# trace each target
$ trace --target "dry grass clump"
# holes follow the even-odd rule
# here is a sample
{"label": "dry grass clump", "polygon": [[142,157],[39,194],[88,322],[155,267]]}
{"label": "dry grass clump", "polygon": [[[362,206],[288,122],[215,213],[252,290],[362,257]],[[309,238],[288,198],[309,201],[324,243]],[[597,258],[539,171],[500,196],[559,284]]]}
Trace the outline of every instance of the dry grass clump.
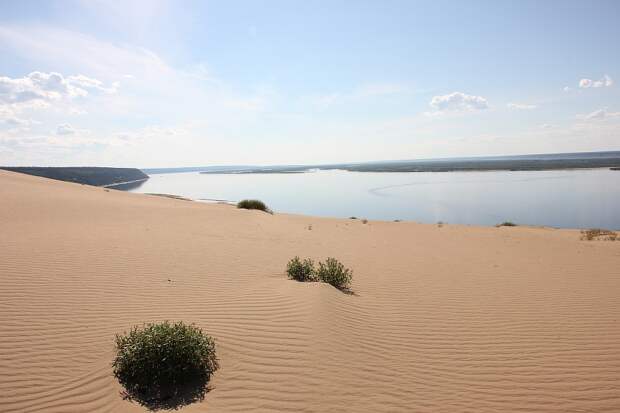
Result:
{"label": "dry grass clump", "polygon": [[589,240],[587,241],[597,240],[614,241],[619,240],[618,234],[616,232],[604,229],[596,228],[593,228],[581,231],[582,236],[581,237],[582,240]]}

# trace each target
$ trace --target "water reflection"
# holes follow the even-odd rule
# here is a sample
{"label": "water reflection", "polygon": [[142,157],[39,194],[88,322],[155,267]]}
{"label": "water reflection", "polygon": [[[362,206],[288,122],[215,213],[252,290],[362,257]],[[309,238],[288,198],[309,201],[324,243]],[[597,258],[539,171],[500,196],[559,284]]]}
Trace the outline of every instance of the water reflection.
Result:
{"label": "water reflection", "polygon": [[194,199],[214,199],[236,201],[245,198],[263,199],[274,211],[320,216],[343,217],[356,216],[370,219],[393,220],[397,219],[431,223],[439,222],[484,225],[494,225],[503,221],[512,221],[520,224],[562,227],[601,227],[615,229],[620,228],[620,214],[617,207],[620,203],[620,173],[606,169],[594,170],[463,172],[423,173],[363,173],[332,170],[297,174],[244,174],[228,175],[185,173],[152,175],[149,180],[131,189],[136,192],[174,194]]}

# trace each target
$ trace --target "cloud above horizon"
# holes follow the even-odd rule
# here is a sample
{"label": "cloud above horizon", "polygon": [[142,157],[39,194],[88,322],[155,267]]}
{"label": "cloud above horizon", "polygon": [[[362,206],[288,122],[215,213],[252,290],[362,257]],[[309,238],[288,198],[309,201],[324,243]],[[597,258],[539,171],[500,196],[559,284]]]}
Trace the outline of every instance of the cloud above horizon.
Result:
{"label": "cloud above horizon", "polygon": [[[617,121],[594,121],[609,118],[615,112],[587,113],[599,108],[617,108],[620,89],[612,86],[619,70],[607,51],[597,49],[578,65],[562,65],[573,42],[557,25],[556,36],[544,40],[563,47],[551,48],[543,68],[538,60],[542,40],[533,32],[523,33],[521,23],[504,27],[515,41],[509,49],[497,39],[490,40],[485,28],[465,29],[457,46],[441,26],[447,16],[438,10],[415,25],[388,24],[404,13],[418,16],[421,8],[412,3],[393,11],[370,5],[367,21],[383,25],[381,31],[346,18],[317,37],[303,22],[310,17],[321,21],[332,8],[348,14],[348,7],[335,3],[328,8],[308,7],[304,19],[292,13],[294,24],[286,27],[291,36],[281,36],[280,16],[271,6],[257,7],[251,16],[240,16],[233,6],[195,2],[188,8],[166,1],[117,2],[70,0],[71,6],[54,4],[31,9],[8,2],[0,19],[0,147],[0,164],[70,164],[164,166],[217,163],[302,163],[390,159],[455,155],[522,153],[538,151],[614,148],[619,144]],[[559,137],[577,124],[583,126],[571,141]],[[489,10],[473,5],[482,20]],[[496,9],[510,23],[515,16]],[[437,42],[423,41],[431,30]],[[604,36],[585,37],[590,45]],[[491,142],[486,137],[511,136]],[[389,19],[375,20],[384,12]],[[280,5],[293,12],[296,6]],[[484,41],[499,42],[495,48]],[[568,84],[570,94],[561,91]]]}
{"label": "cloud above horizon", "polygon": [[102,87],[104,82],[81,75],[70,76],[65,78],[62,74],[55,72],[46,73],[35,71],[21,78],[12,78],[4,76],[0,76],[0,104],[13,104],[18,105],[33,101],[43,102],[43,103],[64,98],[70,98],[83,97],[88,95],[90,90],[98,90],[107,93],[115,93],[118,87],[118,82],[109,88]]}
{"label": "cloud above horizon", "polygon": [[577,119],[584,120],[592,121],[603,120],[614,118],[620,118],[620,112],[609,112],[606,107],[601,109],[597,110],[587,114],[583,114],[577,115]]}
{"label": "cloud above horizon", "polygon": [[588,78],[582,78],[579,82],[579,88],[585,89],[588,88],[596,88],[609,87],[614,84],[613,80],[608,75],[604,75],[601,79],[597,80],[593,80]]}
{"label": "cloud above horizon", "polygon": [[76,133],[76,129],[74,127],[67,123],[63,124],[59,124],[56,130],[56,135],[73,135]]}
{"label": "cloud above horizon", "polygon": [[489,107],[487,100],[481,96],[470,95],[460,92],[455,92],[445,95],[433,96],[429,104],[434,110],[441,112],[463,112],[483,110],[488,109]]}

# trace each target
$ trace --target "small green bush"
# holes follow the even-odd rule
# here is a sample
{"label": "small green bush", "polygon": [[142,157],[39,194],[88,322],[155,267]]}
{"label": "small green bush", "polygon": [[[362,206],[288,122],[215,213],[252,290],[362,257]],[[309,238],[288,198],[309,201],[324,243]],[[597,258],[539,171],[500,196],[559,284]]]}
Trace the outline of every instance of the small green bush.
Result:
{"label": "small green bush", "polygon": [[352,278],[352,271],[344,267],[344,265],[334,258],[327,258],[325,263],[319,261],[319,267],[317,273],[317,278],[321,281],[330,284],[338,289],[345,290],[349,288]]}
{"label": "small green bush", "polygon": [[170,323],[166,321],[158,324],[148,324],[141,328],[135,327],[128,333],[116,336],[116,357],[113,362],[113,373],[126,391],[126,397],[154,409],[159,408],[173,408],[204,398],[207,384],[211,376],[219,367],[214,340],[194,325],[187,325],[182,322]]}
{"label": "small green bush", "polygon": [[496,227],[500,227],[504,226],[513,227],[518,225],[514,223],[509,221],[506,221],[496,225]]}
{"label": "small green bush", "polygon": [[302,282],[313,281],[317,281],[313,260],[308,258],[301,261],[296,255],[287,265],[287,273],[289,278]]}
{"label": "small green bush", "polygon": [[244,199],[246,200],[239,201],[237,204],[237,208],[244,209],[256,210],[260,210],[265,212],[272,213],[272,212],[265,204],[265,203],[259,200],[253,199]]}

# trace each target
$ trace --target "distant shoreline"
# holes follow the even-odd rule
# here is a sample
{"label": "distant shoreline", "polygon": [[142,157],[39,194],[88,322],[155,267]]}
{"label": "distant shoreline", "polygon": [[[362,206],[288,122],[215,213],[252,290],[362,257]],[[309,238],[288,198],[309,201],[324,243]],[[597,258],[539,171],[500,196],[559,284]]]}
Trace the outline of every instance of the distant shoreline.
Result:
{"label": "distant shoreline", "polygon": [[150,178],[146,177],[148,178],[145,178],[134,180],[123,182],[114,183],[106,185],[101,186],[105,188],[109,188],[116,189],[113,187],[128,185],[146,181]]}
{"label": "distant shoreline", "polygon": [[260,166],[256,165],[214,166],[170,168],[142,168],[146,174],[160,174],[190,172],[196,172],[206,174],[296,174],[319,170],[339,170],[361,172],[447,172],[476,171],[530,171],[563,170],[604,168],[620,169],[620,151],[604,151],[598,152],[516,155],[512,156],[493,156],[450,158],[399,160],[366,162],[350,162],[323,164],[297,164]]}
{"label": "distant shoreline", "polygon": [[200,174],[223,175],[265,174],[297,174],[310,173],[316,171],[327,171],[336,170],[352,172],[398,173],[423,173],[434,172],[438,173],[461,172],[504,172],[549,171],[560,171],[583,170],[601,169],[620,170],[620,166],[611,166],[607,164],[589,165],[572,166],[568,165],[560,166],[539,166],[505,167],[505,168],[494,166],[485,167],[481,166],[475,167],[437,166],[406,168],[376,167],[348,167],[310,168],[302,170],[259,169],[244,170],[238,171],[205,171],[199,172]]}
{"label": "distant shoreline", "polygon": [[109,187],[134,184],[148,180],[149,176],[139,169],[133,168],[91,167],[0,167],[0,169],[57,180],[100,187]]}

